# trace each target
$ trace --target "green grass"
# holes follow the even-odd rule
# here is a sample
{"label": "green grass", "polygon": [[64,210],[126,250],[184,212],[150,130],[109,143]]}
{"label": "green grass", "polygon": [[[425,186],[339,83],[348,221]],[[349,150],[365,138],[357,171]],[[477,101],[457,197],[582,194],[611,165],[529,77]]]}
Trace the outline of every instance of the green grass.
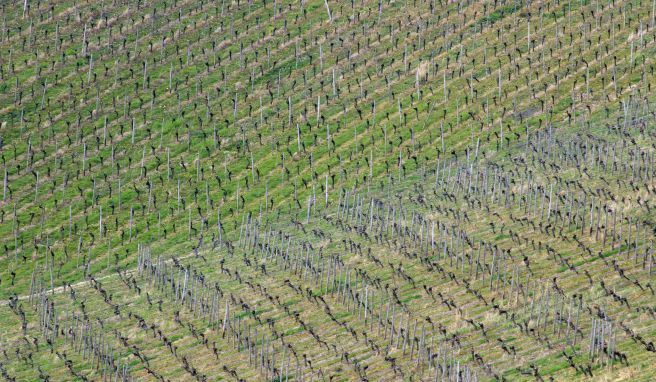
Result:
{"label": "green grass", "polygon": [[[311,335],[283,309],[298,310],[306,322],[339,346],[356,349],[362,362],[370,366],[371,380],[395,378],[385,360],[328,318],[319,305],[295,294],[281,282],[286,277],[328,301],[336,317],[384,342],[327,291],[282,269],[270,277],[245,264],[241,254],[209,249],[221,214],[222,237],[236,243],[244,215],[262,216],[262,226],[283,229],[367,271],[390,288],[374,288],[382,295],[397,287],[413,318],[439,317],[452,333],[464,334],[461,361],[470,358],[468,347],[483,343],[481,354],[510,379],[521,378],[514,363],[500,358],[503,353],[460,319],[471,317],[488,323],[493,338],[512,338],[525,352],[517,362],[523,370],[538,351],[536,341],[502,317],[487,317],[488,308],[462,288],[470,264],[448,267],[460,280],[424,268],[422,249],[414,259],[398,246],[387,247],[319,219],[324,214],[334,214],[340,190],[367,190],[387,200],[386,191],[377,191],[381,182],[407,196],[420,183],[425,197],[441,211],[401,198],[414,212],[431,214],[513,254],[508,266],[523,267],[523,255],[529,255],[536,280],[548,282],[556,275],[567,292],[581,294],[623,316],[613,300],[588,293],[584,269],[642,307],[654,305],[650,295],[625,279],[605,280],[616,272],[601,260],[618,261],[631,278],[646,284],[650,278],[632,256],[616,256],[627,247],[611,249],[584,235],[595,256],[584,255],[572,240],[579,230],[566,228],[563,239],[510,219],[524,216],[522,208],[502,207],[483,200],[499,217],[455,193],[456,201],[431,193],[435,166],[457,155],[461,162],[479,146],[478,160],[513,172],[517,184],[526,183],[521,162],[526,126],[533,135],[552,122],[560,145],[589,135],[614,145],[634,139],[636,149],[652,154],[650,124],[642,131],[608,132],[605,126],[623,115],[622,102],[652,100],[654,35],[647,29],[652,11],[648,3],[602,4],[584,2],[436,4],[399,2],[383,2],[379,19],[377,3],[330,3],[334,20],[330,24],[322,1],[301,4],[289,2],[139,4],[117,4],[57,2],[51,15],[45,4],[30,4],[30,16],[23,18],[22,7],[7,7],[0,48],[12,54],[0,63],[0,134],[3,140],[1,178],[7,170],[10,190],[0,206],[3,220],[0,224],[0,300],[29,293],[34,270],[49,288],[51,267],[54,286],[84,282],[86,256],[91,255],[90,271],[97,278],[116,279],[115,269],[135,270],[137,246],[142,243],[164,258],[188,256],[203,237],[202,259],[185,259],[207,273],[208,281],[248,300],[258,316],[274,319],[276,330],[299,339],[298,345],[336,379],[357,379],[357,372],[329,351],[319,353]],[[637,194],[649,199],[641,180],[635,188],[619,183],[631,170],[610,173],[594,168],[595,158],[588,162],[589,176],[562,162],[563,150],[544,160],[565,168],[554,170],[534,161],[525,164],[536,182],[608,202],[596,189],[633,199],[620,205],[628,216],[650,219],[653,213],[635,202]],[[162,313],[119,283],[111,286],[133,313],[160,322],[200,370],[224,379],[223,366],[200,363],[215,356],[182,325],[172,325],[172,309]],[[159,340],[132,333],[171,381],[191,378]],[[452,318],[445,307],[391,272],[388,263],[408,270],[418,286],[432,286],[464,307],[462,318]],[[251,379],[265,379],[244,355],[219,338],[226,365]],[[280,298],[281,305],[217,271],[219,258]],[[41,349],[34,354],[54,380],[73,380],[64,363]],[[574,378],[553,351],[539,360],[541,372],[561,380]],[[38,380],[37,372],[15,357],[2,361],[19,380]],[[2,305],[2,315],[14,320],[1,325],[13,350],[22,335],[15,314]],[[110,318],[112,311],[98,294],[89,293],[90,320]],[[383,267],[342,247],[341,239],[356,240],[382,260]],[[545,242],[576,267],[577,273],[530,244],[530,240]],[[624,337],[620,344],[640,366],[652,360]],[[306,222],[308,196],[316,196],[317,205],[303,234],[291,221]],[[95,63],[89,76],[89,58],[81,55],[84,23],[90,27],[87,41]],[[489,299],[504,300],[502,292],[486,289],[489,281],[472,282]],[[81,305],[53,296],[60,311],[81,311]],[[269,329],[241,310],[234,315],[271,334]],[[75,369],[96,376],[87,361],[75,355]],[[629,322],[647,335],[654,332],[633,315]],[[428,261],[447,264],[439,244]],[[29,313],[30,335],[38,336],[38,317]],[[135,372],[146,380],[144,365],[129,356]],[[321,240],[310,233],[315,226],[329,233],[331,239]],[[413,370],[407,354],[396,354],[406,372]],[[134,332],[135,322],[104,327]],[[43,80],[48,79],[47,106],[41,107]],[[415,87],[416,71],[425,71],[428,80]],[[99,16],[101,11],[114,21],[111,33]],[[527,52],[527,19],[535,40]],[[315,102],[320,96],[322,121],[317,125]],[[328,179],[329,208],[323,209],[326,175]],[[149,87],[143,84],[143,60],[147,60]],[[130,208],[134,209],[132,240],[128,239]],[[332,95],[332,68],[336,74],[338,97]],[[195,327],[206,329],[208,323],[190,316]],[[502,71],[502,96],[498,96],[497,72]],[[101,240],[98,223],[102,205],[104,233]],[[292,125],[288,126],[288,98],[292,100]],[[74,353],[66,343],[58,341],[55,348]],[[298,152],[296,123],[305,149]],[[167,302],[172,297],[142,286]],[[526,313],[521,307],[509,306],[518,317]],[[142,149],[148,176],[141,176]],[[319,43],[323,50],[323,72],[319,68]],[[169,89],[169,69],[173,65],[173,89]],[[33,170],[40,174],[37,197]],[[468,212],[471,223],[453,214]],[[473,255],[473,249],[462,245],[456,249]],[[54,39],[58,23],[62,46]],[[233,115],[235,92],[240,109]],[[630,165],[628,152],[617,155]],[[443,75],[450,93],[445,101]],[[539,299],[540,293],[531,289],[528,296]],[[637,36],[641,22],[644,47]],[[74,227],[69,235],[69,207]],[[621,366],[607,375],[616,379]],[[628,222],[619,222],[627,236]],[[132,119],[137,126],[132,144]],[[640,239],[641,250],[651,237]],[[203,171],[197,174],[196,157]],[[440,127],[444,125],[444,151]]]}

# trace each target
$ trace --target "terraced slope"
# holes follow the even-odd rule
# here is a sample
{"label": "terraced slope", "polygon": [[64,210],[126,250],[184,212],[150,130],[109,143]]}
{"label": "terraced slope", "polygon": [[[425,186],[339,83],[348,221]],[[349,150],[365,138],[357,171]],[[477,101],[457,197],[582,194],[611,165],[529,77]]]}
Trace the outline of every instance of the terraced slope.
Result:
{"label": "terraced slope", "polygon": [[486,380],[650,380],[654,358],[653,221],[654,165],[654,3],[645,2],[334,2],[87,1],[15,2],[1,5],[0,109],[3,192],[0,214],[0,318],[0,373],[7,380]]}

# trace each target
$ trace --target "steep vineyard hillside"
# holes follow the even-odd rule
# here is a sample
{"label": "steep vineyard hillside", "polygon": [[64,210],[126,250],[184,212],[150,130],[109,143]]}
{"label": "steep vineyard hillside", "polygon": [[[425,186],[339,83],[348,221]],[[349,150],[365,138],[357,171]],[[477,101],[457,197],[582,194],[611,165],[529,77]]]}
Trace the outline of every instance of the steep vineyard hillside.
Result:
{"label": "steep vineyard hillside", "polygon": [[445,381],[652,380],[656,370],[655,210],[656,111],[655,107],[656,1],[362,1],[10,0],[0,4],[0,180],[0,374],[7,381],[351,381]]}

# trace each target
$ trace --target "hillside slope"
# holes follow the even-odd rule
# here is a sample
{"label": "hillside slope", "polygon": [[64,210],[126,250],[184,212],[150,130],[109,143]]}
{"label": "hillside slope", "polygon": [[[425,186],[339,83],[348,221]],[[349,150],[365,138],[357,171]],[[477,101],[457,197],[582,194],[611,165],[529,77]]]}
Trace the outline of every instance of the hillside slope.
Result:
{"label": "hillside slope", "polygon": [[26,380],[358,380],[650,380],[654,359],[653,214],[655,136],[652,86],[656,53],[653,1],[461,2],[401,2],[56,1],[1,4],[0,121],[3,190],[0,211],[0,338],[0,370],[5,379]]}

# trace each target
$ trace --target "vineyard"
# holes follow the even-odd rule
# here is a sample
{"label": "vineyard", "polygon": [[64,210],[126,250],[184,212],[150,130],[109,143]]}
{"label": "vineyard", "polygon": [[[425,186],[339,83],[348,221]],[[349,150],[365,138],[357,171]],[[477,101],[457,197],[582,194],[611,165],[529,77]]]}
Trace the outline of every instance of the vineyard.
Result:
{"label": "vineyard", "polygon": [[299,0],[8,0],[0,4],[0,180],[0,376],[7,381],[456,381],[652,381],[656,372],[656,164],[656,0],[439,1],[429,0]]}

